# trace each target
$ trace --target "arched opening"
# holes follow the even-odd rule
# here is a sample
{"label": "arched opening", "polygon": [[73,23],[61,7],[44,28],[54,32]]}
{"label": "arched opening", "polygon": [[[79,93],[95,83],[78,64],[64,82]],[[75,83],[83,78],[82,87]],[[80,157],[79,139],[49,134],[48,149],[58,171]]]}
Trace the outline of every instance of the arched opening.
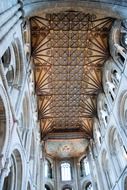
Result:
{"label": "arched opening", "polygon": [[64,186],[62,190],[71,190],[73,189],[69,186],[65,186],[65,188]]}
{"label": "arched opening", "polygon": [[16,150],[18,149],[14,150],[11,156],[10,161],[10,170],[8,175],[5,179],[4,181],[3,188],[2,190],[12,190],[16,189],[21,190],[22,188],[22,163],[21,156],[18,150]]}
{"label": "arched opening", "polygon": [[0,96],[0,154],[2,150],[4,145],[6,132],[6,116],[4,104],[2,99]]}
{"label": "arched opening", "polygon": [[22,188],[22,161],[21,156],[18,150],[14,150],[12,156],[13,156],[15,161],[14,164],[16,168],[16,182],[15,182],[17,189],[21,190],[20,189]]}
{"label": "arched opening", "polygon": [[47,159],[45,161],[45,172],[44,170],[45,174],[45,178],[52,178],[52,169],[50,161]]}
{"label": "arched opening", "polygon": [[90,173],[89,163],[87,157],[85,157],[81,159],[80,164],[80,173],[81,177],[83,177],[89,175]]}
{"label": "arched opening", "polygon": [[70,163],[66,162],[62,163],[61,164],[61,180],[64,181],[71,181],[72,179],[71,167]]}
{"label": "arched opening", "polygon": [[30,143],[30,133],[29,129],[30,125],[30,107],[29,100],[27,96],[27,94],[25,94],[25,96],[23,100],[22,107],[22,111],[20,121],[20,127],[21,135],[23,142],[23,144],[27,152],[29,153],[29,148],[28,144]]}
{"label": "arched opening", "polygon": [[109,132],[109,146],[111,154],[112,159],[114,163],[114,165],[116,169],[117,174],[119,175],[122,171],[126,165],[127,152],[126,148],[123,143],[121,138],[120,137],[119,133],[117,132],[116,128],[111,128],[111,130]]}
{"label": "arched opening", "polygon": [[11,164],[10,171],[9,170],[9,175],[6,177],[5,178],[3,186],[3,189],[1,190],[11,190],[15,189],[16,174],[16,168],[14,162],[15,162],[13,157],[11,157],[11,162],[10,160]]}
{"label": "arched opening", "polygon": [[106,150],[103,150],[102,157],[102,162],[101,160],[102,164],[101,162],[102,166],[103,174],[105,183],[107,184],[108,189],[111,189],[112,185],[112,176],[111,178],[112,173],[111,168],[109,162],[109,158],[108,158]]}
{"label": "arched opening", "polygon": [[127,129],[126,131],[127,127],[127,91],[125,90],[121,95],[121,99],[119,100],[120,102],[119,109],[120,119],[120,123],[126,135],[127,135]]}
{"label": "arched opening", "polygon": [[9,66],[11,59],[11,51],[9,47],[8,47],[1,58],[2,62],[4,67],[7,68]]}

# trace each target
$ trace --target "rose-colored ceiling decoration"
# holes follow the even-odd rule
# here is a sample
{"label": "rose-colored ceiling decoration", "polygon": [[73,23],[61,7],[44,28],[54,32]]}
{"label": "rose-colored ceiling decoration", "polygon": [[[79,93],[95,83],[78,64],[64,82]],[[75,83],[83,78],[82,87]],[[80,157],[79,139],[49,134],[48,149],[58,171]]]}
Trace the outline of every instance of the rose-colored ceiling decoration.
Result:
{"label": "rose-colored ceiling decoration", "polygon": [[90,139],[92,136],[93,117],[95,117],[97,113],[96,108],[96,101],[98,93],[102,90],[101,78],[102,68],[105,61],[109,58],[108,39],[109,31],[113,22],[113,18],[100,18],[100,16],[78,12],[71,11],[67,12],[64,12],[48,14],[44,14],[40,16],[35,16],[30,19],[32,42],[32,56],[34,67],[35,75],[36,93],[38,97],[38,102],[39,118],[42,131],[42,138],[46,137],[55,138],[53,137],[59,138],[64,133],[67,138],[69,134],[77,138],[83,138]]}

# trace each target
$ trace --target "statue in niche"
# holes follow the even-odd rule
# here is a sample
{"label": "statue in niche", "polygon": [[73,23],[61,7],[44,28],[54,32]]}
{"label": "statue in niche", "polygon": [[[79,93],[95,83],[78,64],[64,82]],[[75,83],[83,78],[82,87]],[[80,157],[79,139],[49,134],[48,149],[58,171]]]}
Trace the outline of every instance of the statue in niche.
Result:
{"label": "statue in niche", "polygon": [[115,70],[114,69],[111,73],[111,80],[116,87],[117,87],[120,81],[120,77],[121,78],[119,73]]}
{"label": "statue in niche", "polygon": [[115,86],[112,82],[108,81],[106,83],[106,88],[112,99],[114,102],[115,92]]}

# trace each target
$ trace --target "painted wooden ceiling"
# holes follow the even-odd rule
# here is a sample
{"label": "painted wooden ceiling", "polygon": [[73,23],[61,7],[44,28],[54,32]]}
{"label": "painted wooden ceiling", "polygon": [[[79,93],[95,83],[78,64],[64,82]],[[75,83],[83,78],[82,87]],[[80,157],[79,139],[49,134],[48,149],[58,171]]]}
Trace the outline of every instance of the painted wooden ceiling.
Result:
{"label": "painted wooden ceiling", "polygon": [[40,16],[35,16],[30,19],[31,30],[32,56],[35,74],[35,86],[38,99],[38,119],[39,117],[42,133],[42,139],[48,137],[52,138],[56,137],[57,138],[64,134],[64,138],[68,138],[69,133],[73,138],[73,133],[75,138],[83,138],[88,139],[92,138],[92,134],[93,118],[97,116],[96,102],[97,96],[102,90],[101,77],[103,64],[110,57],[108,43],[109,32],[113,22],[113,19],[108,17],[104,18],[97,15],[82,13],[84,12],[66,11],[68,12],[52,13],[53,14],[45,13]]}

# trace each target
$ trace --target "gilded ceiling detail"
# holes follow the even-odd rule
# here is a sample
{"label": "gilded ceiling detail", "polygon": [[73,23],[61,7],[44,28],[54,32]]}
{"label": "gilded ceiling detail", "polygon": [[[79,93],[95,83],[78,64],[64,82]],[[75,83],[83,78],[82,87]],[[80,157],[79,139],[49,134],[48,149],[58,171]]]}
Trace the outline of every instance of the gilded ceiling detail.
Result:
{"label": "gilded ceiling detail", "polygon": [[113,20],[112,18],[100,18],[99,16],[71,11],[69,12],[65,12],[49,14],[45,14],[40,17],[36,16],[30,19],[32,40],[32,56],[35,69],[35,74],[36,92],[38,96],[38,102],[39,116],[43,137],[49,134],[60,130],[73,132],[80,131],[88,139],[92,137],[92,131],[93,117],[95,117],[97,113],[96,104],[96,100],[98,93],[102,90],[101,79],[102,66],[109,57],[108,42],[108,36]]}

